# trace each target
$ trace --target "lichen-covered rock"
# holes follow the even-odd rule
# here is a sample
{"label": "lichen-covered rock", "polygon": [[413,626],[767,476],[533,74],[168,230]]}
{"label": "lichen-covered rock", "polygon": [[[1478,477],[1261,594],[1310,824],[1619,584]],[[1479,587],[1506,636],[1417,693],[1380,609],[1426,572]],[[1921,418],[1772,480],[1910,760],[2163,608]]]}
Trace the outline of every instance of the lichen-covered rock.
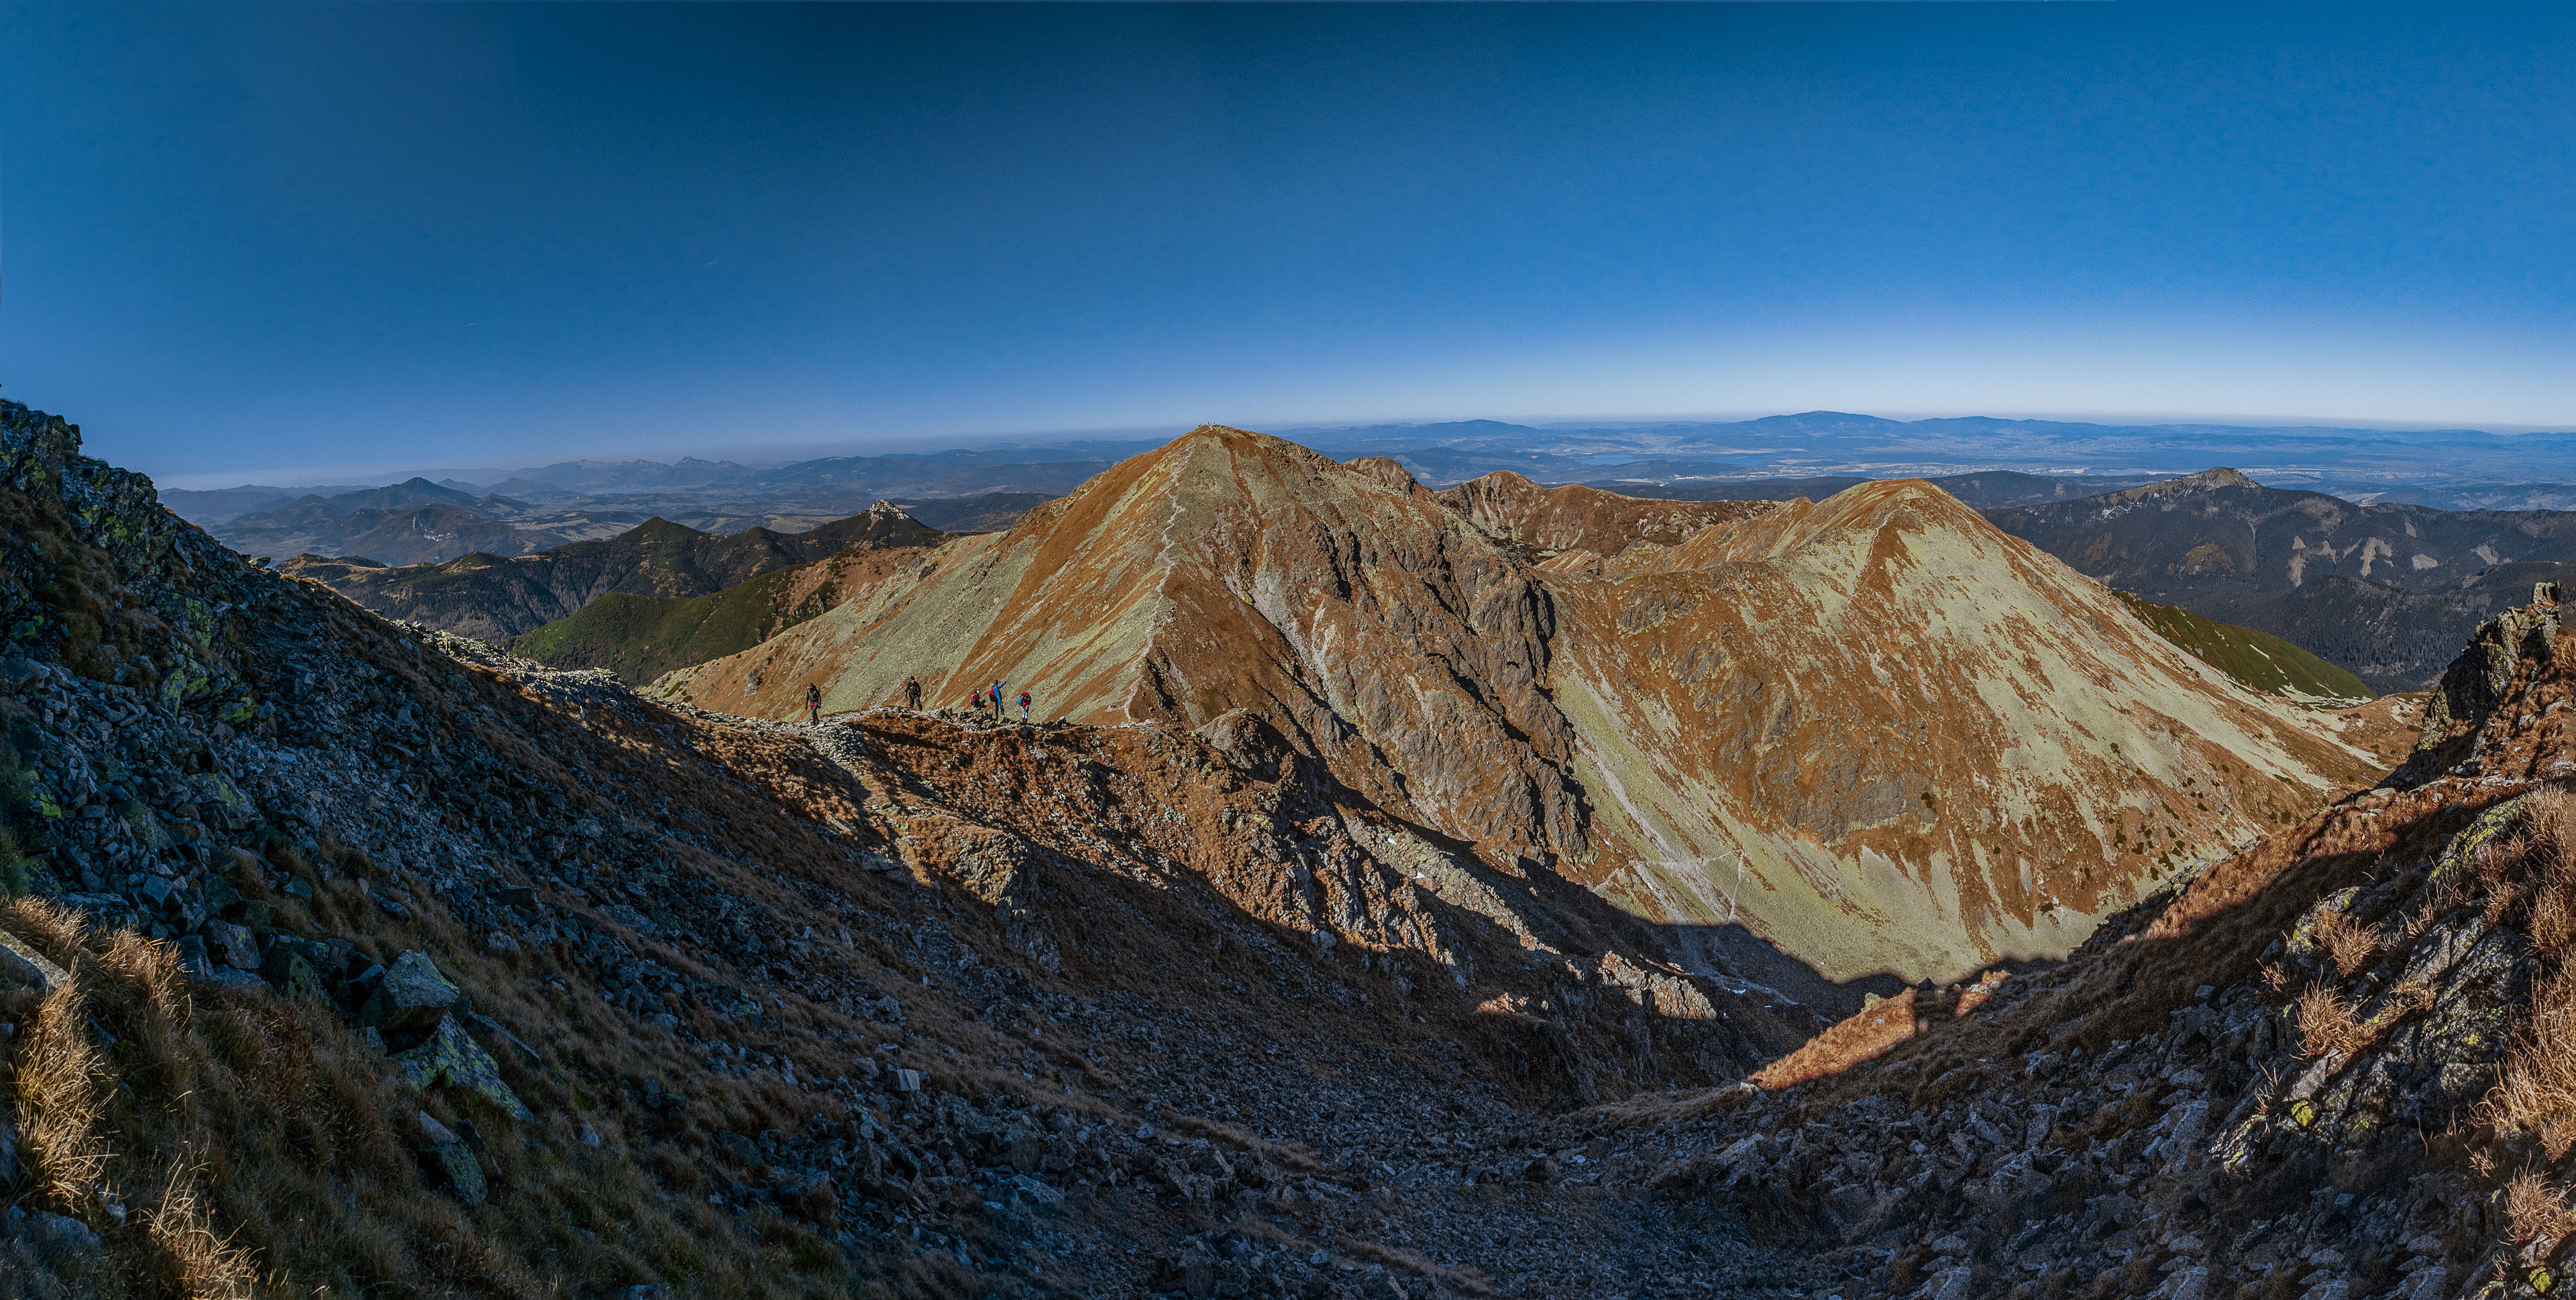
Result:
{"label": "lichen-covered rock", "polygon": [[461,1140],[454,1140],[421,1150],[420,1156],[424,1172],[434,1184],[449,1191],[467,1206],[481,1205],[488,1197],[488,1186],[477,1157],[469,1145]]}
{"label": "lichen-covered rock", "polygon": [[478,1095],[515,1120],[529,1120],[534,1116],[501,1076],[497,1063],[454,1018],[441,1016],[426,1042],[393,1054],[392,1059],[413,1086],[424,1089],[441,1086]]}
{"label": "lichen-covered rock", "polygon": [[360,1011],[360,1022],[393,1037],[417,1033],[436,1027],[461,995],[457,987],[442,975],[425,954],[405,951],[386,970]]}

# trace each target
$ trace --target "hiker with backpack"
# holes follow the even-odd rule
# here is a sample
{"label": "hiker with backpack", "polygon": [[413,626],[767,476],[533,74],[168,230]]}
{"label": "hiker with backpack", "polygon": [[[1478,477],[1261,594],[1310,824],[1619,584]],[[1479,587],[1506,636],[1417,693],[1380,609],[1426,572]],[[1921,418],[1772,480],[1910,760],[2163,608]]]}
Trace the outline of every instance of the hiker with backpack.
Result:
{"label": "hiker with backpack", "polygon": [[1027,723],[1031,701],[1031,695],[1027,690],[1023,690],[1017,698],[1017,703],[1021,712],[1023,723]]}
{"label": "hiker with backpack", "polygon": [[908,677],[902,685],[908,708],[913,711],[920,711],[922,702],[922,688],[917,677]]}
{"label": "hiker with backpack", "polygon": [[806,702],[809,712],[809,721],[811,725],[819,725],[820,719],[821,694],[817,685],[810,683],[806,695]]}

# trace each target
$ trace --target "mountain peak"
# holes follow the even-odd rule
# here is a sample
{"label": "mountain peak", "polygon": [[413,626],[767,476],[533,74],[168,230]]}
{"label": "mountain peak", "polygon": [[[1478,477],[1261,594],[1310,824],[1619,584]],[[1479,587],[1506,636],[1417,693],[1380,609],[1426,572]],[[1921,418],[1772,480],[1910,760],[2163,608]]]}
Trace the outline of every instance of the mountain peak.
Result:
{"label": "mountain peak", "polygon": [[2170,480],[2161,486],[2171,489],[2206,490],[2225,488],[2252,488],[2263,486],[2234,468],[2214,467],[2204,471]]}
{"label": "mountain peak", "polygon": [[710,536],[700,531],[656,515],[648,519],[615,540],[629,540],[686,541]]}

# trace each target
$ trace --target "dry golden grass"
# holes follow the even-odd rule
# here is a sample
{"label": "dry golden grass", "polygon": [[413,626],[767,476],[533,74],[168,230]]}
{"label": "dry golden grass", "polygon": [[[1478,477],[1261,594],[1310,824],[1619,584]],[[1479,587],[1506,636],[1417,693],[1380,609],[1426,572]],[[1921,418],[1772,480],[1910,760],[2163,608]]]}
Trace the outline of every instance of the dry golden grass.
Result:
{"label": "dry golden grass", "polygon": [[1884,1000],[1831,1026],[1790,1053],[1765,1065],[1751,1076],[1752,1083],[1766,1090],[1776,1090],[1851,1068],[1860,1062],[1878,1057],[1914,1032],[1912,1001],[1907,994]]}
{"label": "dry golden grass", "polygon": [[2562,962],[2572,953],[2576,953],[2576,880],[2554,882],[2536,892],[2525,927],[2535,953],[2553,964]]}
{"label": "dry golden grass", "polygon": [[2313,925],[2312,935],[2341,973],[2348,977],[2361,970],[2379,948],[2381,937],[2376,928],[2363,925],[2352,918],[2345,908],[2333,908],[2325,911]]}
{"label": "dry golden grass", "polygon": [[2576,1230],[2576,1206],[2571,1206],[2564,1189],[2553,1186],[2536,1174],[2527,1171],[2510,1180],[2505,1190],[2506,1212],[2511,1225],[2510,1236],[2514,1242],[2552,1246]]}
{"label": "dry golden grass", "polygon": [[2427,979],[2418,978],[2403,982],[2392,991],[2392,1006],[2399,1009],[2397,1013],[2388,1017],[2390,1023],[2406,1012],[2429,1011],[2437,1004],[2440,994],[2439,986]]}
{"label": "dry golden grass", "polygon": [[2547,787],[2525,797],[2520,813],[2522,853],[2534,879],[2534,901],[2526,927],[2535,950],[2546,960],[2559,964],[2576,955],[2576,797],[2562,790]]}
{"label": "dry golden grass", "polygon": [[2537,847],[2547,851],[2561,864],[2576,864],[2576,795],[2564,789],[2552,787],[2537,790],[2525,797],[2520,815],[2525,833]]}
{"label": "dry golden grass", "polygon": [[2534,990],[2531,1018],[2503,1065],[2499,1080],[2481,1104],[2479,1118],[2500,1131],[2537,1136],[2553,1162],[2576,1148],[2576,973],[2562,968],[2542,980]]}
{"label": "dry golden grass", "polygon": [[2529,1019],[2503,1063],[2497,1083],[2479,1106],[2479,1120],[2502,1132],[2529,1134],[2538,1138],[2553,1161],[2576,1149],[2576,968],[2568,960],[2576,954],[2576,796],[2547,787],[2524,798],[2515,834],[2491,841],[2477,856],[2479,878],[2503,881],[2510,872],[2527,878],[2536,899],[2528,922],[2534,947],[2551,963],[2551,970],[2533,988]]}
{"label": "dry golden grass", "polygon": [[2500,836],[2480,846],[2470,859],[2471,874],[2485,898],[2483,918],[2489,926],[2498,925],[2523,895],[2525,885],[2515,878],[2517,869],[2528,855],[2529,843],[2519,834]]}
{"label": "dry golden grass", "polygon": [[0,923],[42,950],[60,952],[76,948],[87,935],[87,919],[79,912],[33,896],[23,896],[0,903]]}
{"label": "dry golden grass", "polygon": [[2332,987],[2316,986],[2301,994],[2292,1004],[2292,1021],[2301,1038],[2303,1055],[2311,1058],[2349,1053],[2359,1045],[2360,1034],[2351,1003]]}
{"label": "dry golden grass", "polygon": [[260,1275],[244,1251],[235,1248],[228,1236],[217,1232],[191,1166],[175,1160],[164,1178],[155,1205],[144,1213],[143,1222],[152,1244],[160,1250],[172,1290],[189,1300],[248,1300],[259,1293]]}
{"label": "dry golden grass", "polygon": [[106,1170],[110,1153],[102,1127],[110,1081],[85,1020],[85,1002],[76,983],[63,985],[44,998],[13,1057],[13,1085],[22,1140],[34,1176],[43,1194],[68,1212],[88,1217]]}
{"label": "dry golden grass", "polygon": [[[105,1295],[553,1296],[584,1281],[679,1284],[710,1298],[847,1292],[809,1224],[764,1220],[751,1233],[689,1190],[703,1177],[704,1141],[645,1137],[646,1120],[628,1116],[617,1080],[659,1076],[692,1098],[703,1122],[747,1132],[842,1116],[814,1095],[779,1096],[750,1081],[697,1078],[671,1060],[666,1041],[592,997],[550,994],[544,977],[580,973],[549,958],[522,977],[479,951],[436,903],[422,900],[409,924],[389,928],[347,873],[363,868],[347,860],[299,918],[311,930],[348,934],[380,961],[409,946],[439,952],[441,969],[473,992],[480,1007],[537,1041],[564,1044],[554,1070],[514,1072],[513,1081],[541,1118],[522,1126],[449,1094],[412,1095],[330,1009],[312,999],[186,988],[174,945],[88,926],[78,915],[23,898],[6,904],[0,920],[74,974],[74,983],[37,1003],[30,993],[6,994],[7,1015],[21,1023],[10,1073],[26,1158],[49,1205],[89,1221],[107,1244]],[[471,1209],[427,1185],[404,1138],[424,1108],[452,1127],[474,1122],[484,1135],[494,1203]],[[100,1189],[136,1195],[128,1223],[106,1215]],[[612,1136],[606,1149],[590,1149],[577,1135],[586,1122]],[[119,1041],[113,1055],[100,1052],[94,1022]]]}

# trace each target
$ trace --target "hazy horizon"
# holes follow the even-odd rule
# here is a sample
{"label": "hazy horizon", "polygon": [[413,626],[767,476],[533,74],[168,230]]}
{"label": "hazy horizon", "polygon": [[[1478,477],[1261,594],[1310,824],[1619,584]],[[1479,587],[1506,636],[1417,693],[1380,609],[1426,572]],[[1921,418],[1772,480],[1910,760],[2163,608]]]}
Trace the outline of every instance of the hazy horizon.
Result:
{"label": "hazy horizon", "polygon": [[[2480,428],[2457,424],[2374,424],[2317,417],[2272,420],[2220,415],[2156,416],[2071,413],[1917,412],[1893,413],[1818,406],[1801,412],[1780,411],[1600,416],[1562,415],[1511,417],[1479,414],[1413,419],[1360,418],[1318,423],[1207,421],[1165,427],[1039,431],[1001,431],[983,435],[880,442],[875,445],[817,443],[800,446],[711,446],[632,455],[530,455],[502,465],[440,465],[400,462],[272,474],[218,472],[164,477],[141,465],[128,465],[151,476],[158,487],[200,491],[255,486],[288,489],[374,487],[421,478],[490,484],[515,473],[578,461],[674,463],[687,458],[732,462],[754,471],[825,458],[1018,449],[1044,451],[1090,443],[1160,445],[1204,423],[1230,424],[1289,438],[1366,429],[1434,428],[1481,421],[1548,430],[1648,429],[1663,425],[1729,424],[1827,411],[1904,422],[1976,418],[2099,426],[2108,429],[2197,427],[2409,433],[2482,433],[2504,438],[2576,432],[2559,426]],[[2063,465],[2042,467],[2013,464],[2029,472],[2073,474],[2133,470],[2136,466]],[[2004,457],[1996,463],[2027,462],[2029,457]],[[2194,464],[2180,473],[2211,467]]]}

